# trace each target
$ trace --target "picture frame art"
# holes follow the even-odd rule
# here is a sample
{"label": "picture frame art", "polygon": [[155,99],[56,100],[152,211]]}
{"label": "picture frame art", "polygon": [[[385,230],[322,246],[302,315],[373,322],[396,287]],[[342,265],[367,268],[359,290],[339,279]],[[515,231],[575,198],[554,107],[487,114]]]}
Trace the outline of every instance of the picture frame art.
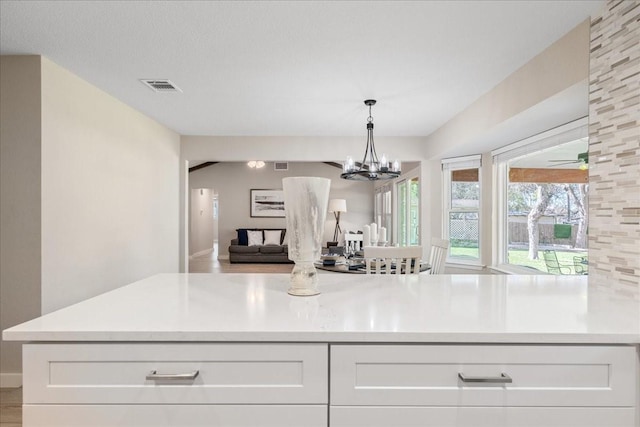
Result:
{"label": "picture frame art", "polygon": [[250,189],[250,217],[259,217],[284,218],[285,216],[284,201],[284,194],[283,190],[261,189]]}

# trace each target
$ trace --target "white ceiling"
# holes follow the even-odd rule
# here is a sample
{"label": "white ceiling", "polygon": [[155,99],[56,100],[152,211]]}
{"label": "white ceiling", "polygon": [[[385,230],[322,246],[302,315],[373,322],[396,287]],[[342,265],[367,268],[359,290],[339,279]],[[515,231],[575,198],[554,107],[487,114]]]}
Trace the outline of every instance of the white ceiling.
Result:
{"label": "white ceiling", "polygon": [[[362,101],[368,97],[379,100],[373,111],[377,136],[427,136],[545,48],[602,7],[603,1],[363,1],[309,1],[303,2],[257,1],[232,2],[186,1],[0,1],[0,54],[40,54],[183,135],[363,136],[367,113]],[[169,78],[184,91],[176,94],[156,94],[138,81],[142,78]]]}

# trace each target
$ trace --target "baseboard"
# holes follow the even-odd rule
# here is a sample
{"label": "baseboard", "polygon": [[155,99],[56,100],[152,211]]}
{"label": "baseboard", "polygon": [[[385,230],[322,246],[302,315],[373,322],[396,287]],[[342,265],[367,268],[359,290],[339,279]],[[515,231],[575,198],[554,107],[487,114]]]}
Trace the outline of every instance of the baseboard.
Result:
{"label": "baseboard", "polygon": [[197,252],[189,256],[190,259],[211,253],[213,250],[213,248],[210,248],[205,250]]}
{"label": "baseboard", "polygon": [[229,260],[229,256],[228,254],[226,255],[220,255],[217,257],[219,261],[220,260]]}
{"label": "baseboard", "polygon": [[22,373],[0,373],[0,388],[16,388],[22,386]]}

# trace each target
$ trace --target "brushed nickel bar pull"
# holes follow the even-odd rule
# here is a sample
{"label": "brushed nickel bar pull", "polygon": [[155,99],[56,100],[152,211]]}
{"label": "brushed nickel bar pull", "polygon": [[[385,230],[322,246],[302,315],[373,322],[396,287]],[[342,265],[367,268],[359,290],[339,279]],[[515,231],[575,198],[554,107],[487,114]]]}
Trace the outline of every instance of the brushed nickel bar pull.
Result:
{"label": "brushed nickel bar pull", "polygon": [[199,374],[199,370],[196,370],[189,373],[177,374],[158,374],[156,370],[154,370],[148,373],[145,379],[150,380],[194,380]]}
{"label": "brushed nickel bar pull", "polygon": [[513,383],[512,378],[508,375],[502,372],[500,377],[478,377],[466,376],[462,373],[458,373],[459,379],[467,383]]}

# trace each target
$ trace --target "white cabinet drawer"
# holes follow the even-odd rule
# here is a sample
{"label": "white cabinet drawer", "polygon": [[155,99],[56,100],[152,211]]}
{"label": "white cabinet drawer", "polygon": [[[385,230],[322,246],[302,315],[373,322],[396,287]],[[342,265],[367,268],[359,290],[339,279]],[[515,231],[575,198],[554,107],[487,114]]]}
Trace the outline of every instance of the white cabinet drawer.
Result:
{"label": "white cabinet drawer", "polygon": [[[337,405],[502,406],[633,406],[637,403],[635,380],[636,376],[636,348],[620,346],[564,346],[472,345],[331,345],[331,405]],[[477,377],[499,377],[504,373],[512,378],[512,384],[465,383],[459,378],[459,374]]]}
{"label": "white cabinet drawer", "polygon": [[[28,344],[24,346],[24,402],[28,404],[39,403],[63,403],[190,404],[322,404],[328,401],[328,352],[326,344],[144,344]],[[147,380],[147,375],[153,371],[162,374],[179,374],[199,371],[194,380]]]}
{"label": "white cabinet drawer", "polygon": [[330,413],[330,427],[498,427],[541,427],[546,426],[561,427],[633,427],[635,417],[634,408],[542,407],[401,407],[394,406],[377,407],[332,407]]}
{"label": "white cabinet drawer", "polygon": [[23,411],[23,421],[25,426],[34,427],[175,427],[231,427],[327,427],[327,405],[252,405],[248,406],[238,405],[109,405],[62,405],[25,405]]}

